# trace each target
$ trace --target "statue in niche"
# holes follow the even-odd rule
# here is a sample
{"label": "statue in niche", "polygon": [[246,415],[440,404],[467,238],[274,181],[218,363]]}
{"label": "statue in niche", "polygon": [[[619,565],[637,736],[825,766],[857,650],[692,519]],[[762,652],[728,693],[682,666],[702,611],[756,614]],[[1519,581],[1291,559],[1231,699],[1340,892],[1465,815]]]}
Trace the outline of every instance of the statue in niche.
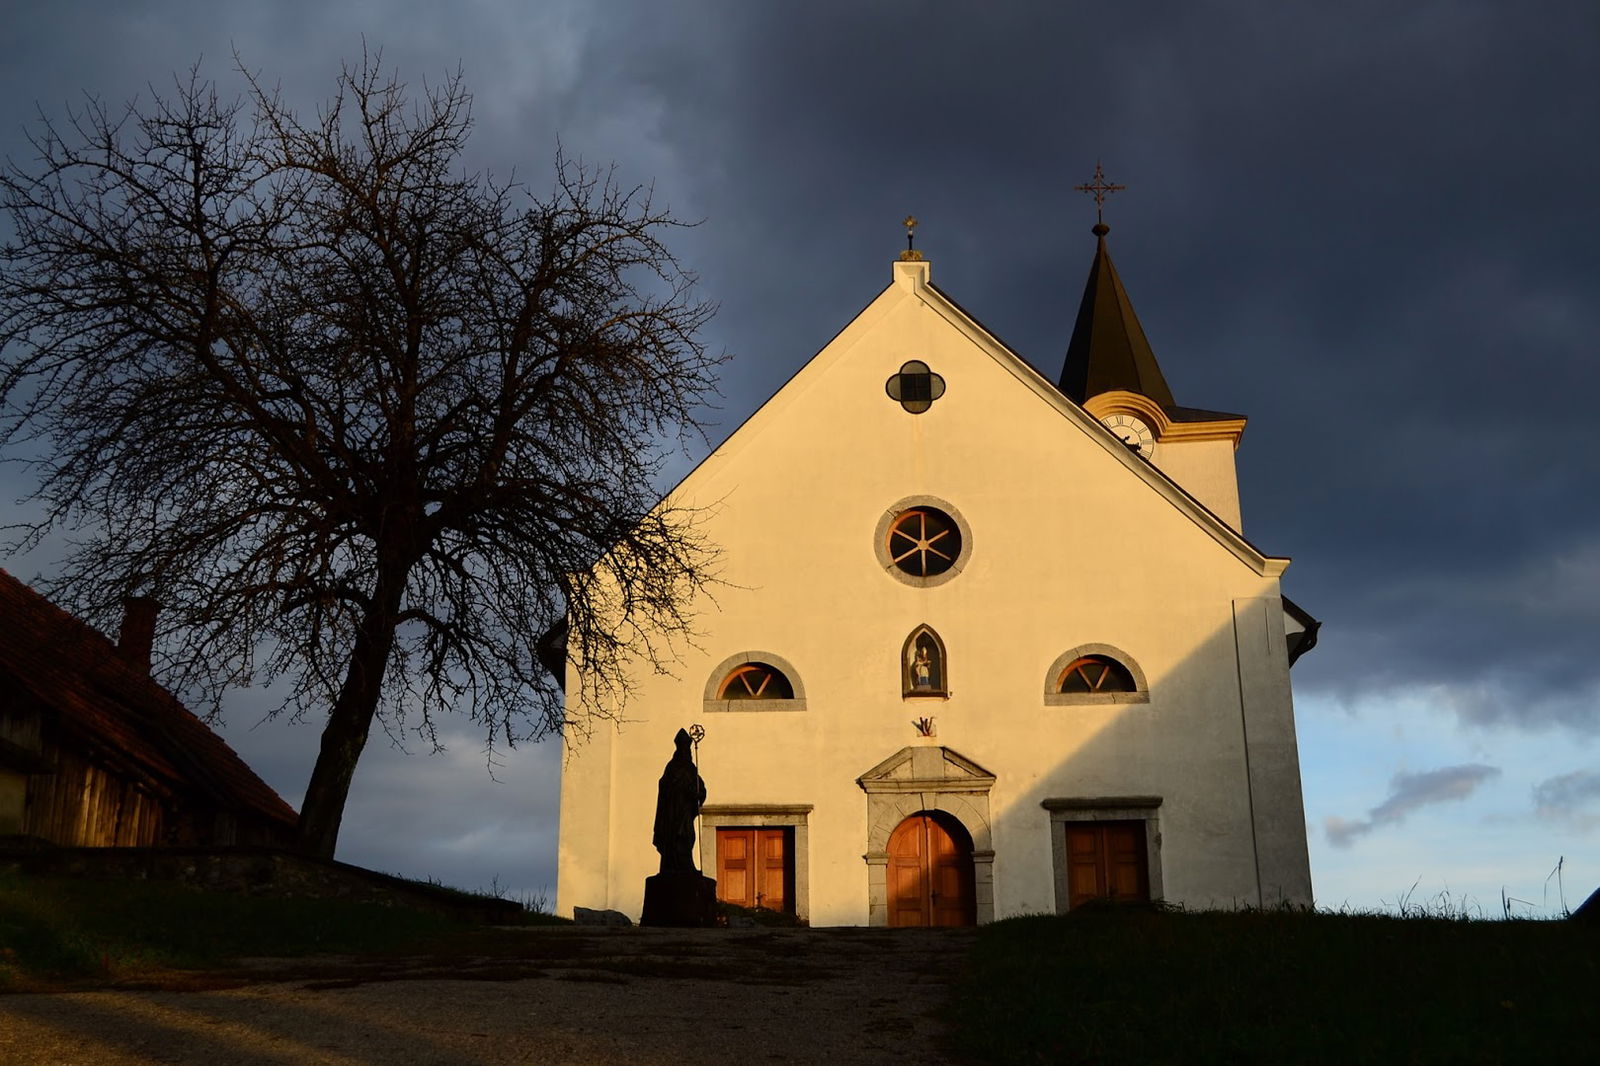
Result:
{"label": "statue in niche", "polygon": [[903,690],[906,695],[942,695],[946,694],[944,651],[938,638],[928,627],[920,627],[906,642],[903,659]]}

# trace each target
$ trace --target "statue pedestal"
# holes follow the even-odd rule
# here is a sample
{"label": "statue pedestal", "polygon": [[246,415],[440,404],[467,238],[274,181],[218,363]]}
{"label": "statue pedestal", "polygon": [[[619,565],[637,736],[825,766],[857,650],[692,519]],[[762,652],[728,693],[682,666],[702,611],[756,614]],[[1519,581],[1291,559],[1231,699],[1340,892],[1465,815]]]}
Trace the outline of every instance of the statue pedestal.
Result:
{"label": "statue pedestal", "polygon": [[695,870],[663,872],[646,878],[643,909],[640,926],[697,927],[713,927],[716,923],[716,882]]}

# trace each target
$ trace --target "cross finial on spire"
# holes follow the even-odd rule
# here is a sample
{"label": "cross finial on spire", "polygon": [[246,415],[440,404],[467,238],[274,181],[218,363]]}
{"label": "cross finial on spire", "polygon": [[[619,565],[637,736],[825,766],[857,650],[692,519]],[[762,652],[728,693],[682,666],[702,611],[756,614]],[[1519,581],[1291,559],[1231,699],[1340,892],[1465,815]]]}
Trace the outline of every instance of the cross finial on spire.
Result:
{"label": "cross finial on spire", "polygon": [[923,259],[923,254],[914,248],[914,231],[918,223],[915,217],[909,214],[902,222],[906,230],[907,249],[900,254],[900,260],[905,261],[919,261]]}
{"label": "cross finial on spire", "polygon": [[1093,182],[1085,184],[1081,184],[1074,187],[1077,191],[1092,193],[1097,209],[1097,223],[1094,229],[1095,234],[1103,236],[1110,229],[1105,226],[1103,219],[1103,204],[1106,196],[1113,192],[1125,190],[1127,186],[1107,183],[1104,178],[1102,164],[1097,160]]}

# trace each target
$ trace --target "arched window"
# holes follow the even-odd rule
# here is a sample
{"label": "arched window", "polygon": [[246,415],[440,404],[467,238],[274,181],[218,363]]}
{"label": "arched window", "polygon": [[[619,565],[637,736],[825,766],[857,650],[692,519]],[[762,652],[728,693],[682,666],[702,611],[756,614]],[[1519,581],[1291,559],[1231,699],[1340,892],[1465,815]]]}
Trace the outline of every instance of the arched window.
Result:
{"label": "arched window", "polygon": [[725,676],[719,687],[717,698],[726,700],[794,699],[793,685],[782,671],[770,664],[759,662],[747,662],[737,666]]}
{"label": "arched window", "polygon": [[806,710],[806,696],[800,675],[789,661],[773,653],[757,650],[748,650],[732,654],[710,671],[703,693],[703,709],[708,712],[769,712]]}
{"label": "arched window", "polygon": [[1044,702],[1049,705],[1149,703],[1149,688],[1142,671],[1134,659],[1121,650],[1105,644],[1084,644],[1063,653],[1052,663],[1044,679]]}
{"label": "arched window", "polygon": [[1063,670],[1058,680],[1057,692],[1066,693],[1127,693],[1136,691],[1136,685],[1129,671],[1113,659],[1100,655],[1091,655],[1075,659]]}
{"label": "arched window", "polygon": [[902,690],[905,697],[943,697],[949,694],[948,665],[944,644],[935,631],[926,624],[915,628],[903,644],[901,657]]}

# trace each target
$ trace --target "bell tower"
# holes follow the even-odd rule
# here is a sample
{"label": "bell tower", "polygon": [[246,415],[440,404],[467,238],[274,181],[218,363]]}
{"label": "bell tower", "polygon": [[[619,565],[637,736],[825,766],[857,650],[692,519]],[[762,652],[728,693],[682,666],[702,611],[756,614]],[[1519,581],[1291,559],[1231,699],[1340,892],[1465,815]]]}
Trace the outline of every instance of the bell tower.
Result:
{"label": "bell tower", "polygon": [[1096,248],[1058,382],[1059,390],[1097,418],[1132,451],[1155,466],[1237,531],[1242,529],[1234,455],[1247,420],[1241,415],[1177,405],[1111,258],[1106,241],[1110,228],[1102,219],[1105,196],[1126,187],[1106,183],[1101,166],[1097,163],[1093,182],[1074,187],[1093,195],[1097,205]]}

